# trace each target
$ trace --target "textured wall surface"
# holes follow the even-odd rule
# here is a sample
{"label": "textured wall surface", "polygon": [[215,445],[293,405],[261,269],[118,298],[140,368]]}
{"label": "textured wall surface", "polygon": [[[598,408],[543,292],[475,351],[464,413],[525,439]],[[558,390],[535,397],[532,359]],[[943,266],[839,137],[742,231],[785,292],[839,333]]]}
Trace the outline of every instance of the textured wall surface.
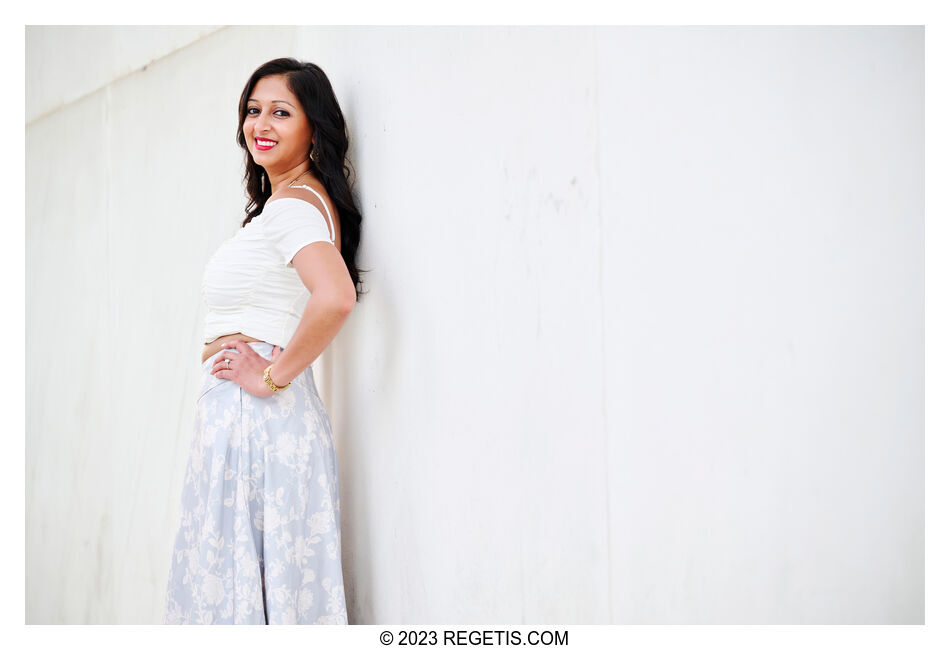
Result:
{"label": "textured wall surface", "polygon": [[923,28],[911,27],[28,27],[27,32],[27,311],[27,623],[159,623],[197,390],[202,318],[200,277],[208,257],[239,225],[243,214],[242,161],[235,139],[239,90],[256,65],[282,55],[314,61],[327,72],[347,117],[364,227],[359,262],[368,291],[314,369],[330,414],[340,462],[347,603],[351,623],[923,623]]}

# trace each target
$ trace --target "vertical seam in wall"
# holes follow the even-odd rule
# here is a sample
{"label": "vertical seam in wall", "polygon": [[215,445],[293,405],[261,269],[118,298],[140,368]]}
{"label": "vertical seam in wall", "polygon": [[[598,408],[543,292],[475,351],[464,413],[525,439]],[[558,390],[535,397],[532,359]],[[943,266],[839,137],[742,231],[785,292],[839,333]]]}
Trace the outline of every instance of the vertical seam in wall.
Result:
{"label": "vertical seam in wall", "polygon": [[[112,193],[113,175],[112,136],[112,85],[108,84],[105,89],[104,105],[105,121],[104,127],[106,144],[105,161],[105,184],[106,204],[105,208],[106,216],[106,227],[105,240],[106,244],[107,284],[107,293],[110,309],[108,313],[108,340],[113,341],[118,333],[113,328],[117,321],[114,311],[116,303],[114,293],[114,286],[112,278],[112,272],[115,267],[113,263],[113,248],[111,240],[112,228]],[[113,363],[117,360],[113,358]]]}
{"label": "vertical seam in wall", "polygon": [[[115,341],[118,333],[114,327],[117,320],[115,316],[114,284],[112,274],[115,267],[113,263],[112,224],[113,199],[112,195],[113,183],[113,141],[112,137],[113,103],[113,85],[111,81],[102,88],[103,138],[105,142],[104,163],[104,181],[102,189],[105,195],[104,241],[105,245],[105,276],[107,299],[105,343]],[[129,517],[124,549],[130,549],[131,534],[134,523],[134,495],[133,506],[128,513]],[[124,574],[129,553],[124,551],[118,559],[117,567],[120,575]],[[111,345],[107,355],[109,367],[117,367],[115,347]],[[106,605],[101,590],[96,590],[101,605]],[[100,529],[100,545],[102,533]]]}
{"label": "vertical seam in wall", "polygon": [[593,39],[594,66],[594,84],[593,107],[595,126],[594,132],[595,146],[594,166],[597,185],[598,245],[598,284],[600,304],[601,411],[603,426],[604,455],[605,517],[605,528],[607,549],[606,570],[608,623],[613,623],[612,582],[612,559],[609,462],[609,428],[607,424],[606,401],[606,344],[604,298],[604,220],[602,206],[601,171],[600,167],[601,145],[601,138],[599,120],[599,76],[600,64],[598,42],[599,28],[595,25],[592,29]]}

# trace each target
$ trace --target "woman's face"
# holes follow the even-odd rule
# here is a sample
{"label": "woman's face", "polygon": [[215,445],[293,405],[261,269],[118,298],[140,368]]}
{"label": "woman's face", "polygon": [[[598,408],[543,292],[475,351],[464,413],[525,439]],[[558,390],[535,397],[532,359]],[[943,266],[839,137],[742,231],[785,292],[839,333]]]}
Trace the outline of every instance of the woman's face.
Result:
{"label": "woman's face", "polygon": [[246,143],[255,162],[264,167],[269,175],[279,174],[308,160],[313,142],[311,127],[296,96],[292,93],[283,74],[260,78],[251,92],[246,106],[243,127]]}

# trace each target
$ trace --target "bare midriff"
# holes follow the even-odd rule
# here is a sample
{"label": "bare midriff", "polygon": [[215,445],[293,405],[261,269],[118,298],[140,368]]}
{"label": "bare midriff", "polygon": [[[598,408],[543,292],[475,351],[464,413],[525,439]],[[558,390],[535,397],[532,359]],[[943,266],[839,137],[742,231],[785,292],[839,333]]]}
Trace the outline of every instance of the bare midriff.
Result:
{"label": "bare midriff", "polygon": [[202,353],[202,364],[209,358],[221,349],[221,344],[229,341],[238,340],[248,342],[261,341],[258,339],[250,337],[241,333],[236,333],[220,336],[210,343],[204,345]]}

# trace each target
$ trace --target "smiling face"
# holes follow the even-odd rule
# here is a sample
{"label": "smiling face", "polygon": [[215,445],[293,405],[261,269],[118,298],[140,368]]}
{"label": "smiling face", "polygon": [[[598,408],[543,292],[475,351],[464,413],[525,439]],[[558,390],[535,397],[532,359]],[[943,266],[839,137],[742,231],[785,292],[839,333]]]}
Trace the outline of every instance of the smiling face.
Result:
{"label": "smiling face", "polygon": [[291,91],[283,74],[260,78],[251,92],[245,110],[243,130],[248,148],[255,162],[264,167],[270,177],[308,161],[313,141],[312,129],[297,98]]}

